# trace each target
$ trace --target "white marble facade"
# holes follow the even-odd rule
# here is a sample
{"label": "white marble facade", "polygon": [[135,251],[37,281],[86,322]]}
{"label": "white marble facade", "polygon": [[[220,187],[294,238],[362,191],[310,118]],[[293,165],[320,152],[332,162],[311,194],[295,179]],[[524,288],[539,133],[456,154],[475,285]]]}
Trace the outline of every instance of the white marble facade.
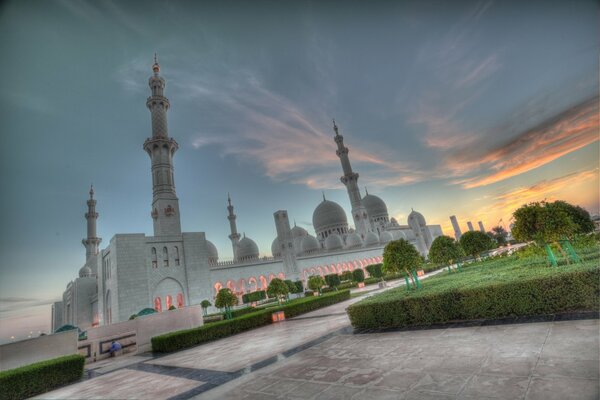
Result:
{"label": "white marble facade", "polygon": [[425,257],[434,238],[443,234],[439,225],[427,225],[423,216],[414,211],[410,214],[406,225],[401,225],[393,218],[389,218],[386,204],[380,197],[367,193],[362,197],[358,185],[358,174],[352,170],[347,149],[334,121],[334,138],[344,174],[341,179],[347,188],[352,209],[354,228],[349,227],[345,211],[339,204],[325,199],[317,205],[313,214],[314,236],[302,227],[290,226],[288,211],[280,210],[273,214],[277,234],[272,243],[272,257],[260,257],[257,245],[253,240],[237,232],[236,217],[230,198],[227,207],[234,260],[220,262],[217,248],[200,232],[181,232],[178,198],[175,192],[173,158],[178,146],[176,141],[168,135],[167,114],[170,104],[164,94],[165,80],[159,75],[160,67],[156,61],[149,82],[151,94],[146,103],[152,115],[152,137],[145,141],[144,148],[152,161],[153,197],[151,213],[154,224],[154,235],[136,234],[116,234],[104,249],[99,248],[101,239],[96,236],[97,215],[93,187],[88,200],[87,237],[82,242],[86,249],[86,262],[79,272],[79,277],[68,283],[61,302],[55,303],[52,308],[52,330],[67,323],[83,329],[123,321],[145,308],[165,310],[171,306],[180,307],[199,304],[204,298],[212,301],[220,288],[228,287],[238,294],[264,289],[274,277],[306,281],[311,274],[339,273],[381,262],[383,249],[387,242],[402,238],[411,242]]}

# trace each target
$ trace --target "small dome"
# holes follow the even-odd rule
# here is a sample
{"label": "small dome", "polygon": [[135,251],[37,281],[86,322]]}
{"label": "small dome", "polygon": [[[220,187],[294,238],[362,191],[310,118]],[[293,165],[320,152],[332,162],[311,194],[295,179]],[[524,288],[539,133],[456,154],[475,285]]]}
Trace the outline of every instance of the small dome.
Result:
{"label": "small dome", "polygon": [[345,227],[347,229],[348,224],[346,214],[343,208],[338,204],[332,201],[327,200],[323,200],[316,208],[313,213],[313,225],[317,234],[325,228]]}
{"label": "small dome", "polygon": [[386,244],[394,239],[391,233],[387,231],[383,231],[380,236],[380,240],[381,244]]}
{"label": "small dome", "polygon": [[272,256],[277,258],[280,257],[281,257],[281,251],[280,244],[277,236],[273,241],[271,246]]}
{"label": "small dome", "polygon": [[238,243],[237,248],[237,256],[238,260],[245,260],[254,259],[258,258],[259,254],[258,246],[253,240],[249,238],[244,236]]}
{"label": "small dome", "polygon": [[388,212],[387,207],[385,203],[382,199],[377,196],[372,195],[368,194],[362,198],[362,202],[363,206],[367,209],[368,216],[371,218],[375,218],[383,216],[388,216]]}
{"label": "small dome", "polygon": [[361,247],[363,243],[361,237],[357,234],[359,233],[350,233],[346,238],[346,248],[351,249],[349,248],[354,248]]}
{"label": "small dome", "polygon": [[302,237],[308,235],[308,232],[303,228],[302,228],[295,225],[294,226],[291,230],[292,238]]}
{"label": "small dome", "polygon": [[209,262],[214,263],[218,262],[218,252],[216,247],[211,241],[207,240],[206,240],[208,252],[208,256]]}
{"label": "small dome", "polygon": [[426,222],[424,216],[420,213],[413,210],[409,215],[408,218],[408,224],[414,231],[414,227],[424,227],[426,226]]}
{"label": "small dome", "polygon": [[325,248],[329,251],[341,249],[343,248],[343,242],[341,237],[337,234],[331,234],[326,238],[325,243]]}
{"label": "small dome", "polygon": [[392,226],[399,226],[398,222],[397,221],[393,216],[390,220],[389,225]]}
{"label": "small dome", "polygon": [[303,236],[301,246],[301,250],[303,254],[310,254],[316,252],[320,250],[320,245],[316,238],[310,235],[308,235],[304,237]]}
{"label": "small dome", "polygon": [[405,235],[404,231],[400,230],[392,230],[394,231],[389,231],[387,232],[392,234],[393,240],[406,239],[407,239],[406,235]]}
{"label": "small dome", "polygon": [[89,277],[92,275],[92,271],[90,267],[86,265],[84,265],[79,271],[79,277],[81,278],[85,277]]}
{"label": "small dome", "polygon": [[365,246],[369,247],[370,246],[374,246],[379,244],[379,240],[378,235],[374,232],[370,231],[372,232],[368,232],[365,238]]}

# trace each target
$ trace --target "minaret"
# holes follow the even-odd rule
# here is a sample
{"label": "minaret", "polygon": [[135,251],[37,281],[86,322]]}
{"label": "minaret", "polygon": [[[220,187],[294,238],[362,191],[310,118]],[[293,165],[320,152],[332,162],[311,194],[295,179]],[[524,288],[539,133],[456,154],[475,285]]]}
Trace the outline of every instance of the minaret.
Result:
{"label": "minaret", "polygon": [[348,155],[349,149],[343,145],[343,136],[339,134],[337,126],[334,119],[333,124],[335,135],[334,139],[338,147],[336,154],[340,158],[344,174],[340,179],[347,189],[352,208],[352,214],[356,231],[360,234],[363,239],[370,230],[370,224],[366,209],[362,204],[362,200],[357,181],[359,177],[358,173],[352,171],[351,165]]}
{"label": "minaret", "polygon": [[231,202],[230,196],[228,192],[228,207],[227,205],[228,212],[228,218],[230,225],[231,234],[228,236],[232,242],[232,246],[233,250],[234,260],[237,260],[237,246],[240,239],[240,235],[237,231],[236,220],[236,216],[234,213],[234,208]]}
{"label": "minaret", "polygon": [[152,68],[154,73],[149,79],[149,86],[151,90],[151,95],[147,100],[146,105],[151,112],[152,120],[152,137],[145,140],[143,148],[151,158],[153,186],[153,198],[151,215],[153,219],[154,231],[154,236],[171,235],[181,235],[180,214],[178,200],[175,189],[174,178],[173,157],[178,148],[177,142],[168,136],[167,111],[170,106],[169,100],[164,96],[165,80],[159,75],[160,69],[156,56]]}
{"label": "minaret", "polygon": [[456,216],[453,215],[449,217],[452,224],[454,230],[455,238],[457,241],[461,239],[462,233],[458,224]]}
{"label": "minaret", "polygon": [[474,229],[473,225],[471,221],[468,221],[467,224],[469,231],[472,232],[474,231]]}
{"label": "minaret", "polygon": [[96,228],[96,221],[99,215],[95,210],[96,202],[94,198],[94,190],[92,185],[89,192],[90,197],[87,203],[88,207],[88,211],[85,215],[87,222],[87,238],[82,240],[82,243],[86,249],[86,263],[90,258],[92,256],[97,255],[99,250],[99,245],[102,239],[97,237]]}

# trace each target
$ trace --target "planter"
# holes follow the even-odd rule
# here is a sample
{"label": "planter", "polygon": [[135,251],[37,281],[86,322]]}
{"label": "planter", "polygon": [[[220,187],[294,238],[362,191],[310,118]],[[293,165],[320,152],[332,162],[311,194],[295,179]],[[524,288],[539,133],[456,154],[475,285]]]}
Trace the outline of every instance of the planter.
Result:
{"label": "planter", "polygon": [[421,277],[421,276],[425,275],[425,274],[424,270],[418,270],[417,272],[417,276]]}
{"label": "planter", "polygon": [[286,320],[285,319],[285,315],[284,311],[278,311],[272,313],[272,322],[274,323],[278,322]]}
{"label": "planter", "polygon": [[357,285],[358,288],[363,288],[365,287],[365,283],[363,282],[359,282]]}

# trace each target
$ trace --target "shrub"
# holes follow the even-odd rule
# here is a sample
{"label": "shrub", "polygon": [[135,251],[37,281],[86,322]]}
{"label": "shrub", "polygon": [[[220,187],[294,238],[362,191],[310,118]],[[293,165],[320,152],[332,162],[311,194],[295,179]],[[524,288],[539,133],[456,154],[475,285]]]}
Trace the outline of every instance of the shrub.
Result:
{"label": "shrub", "polygon": [[328,274],[330,275],[325,275],[325,280],[328,286],[331,288],[338,286],[341,282],[339,275],[335,274]]}
{"label": "shrub", "polygon": [[350,281],[354,278],[353,277],[352,271],[345,271],[340,275],[340,279],[342,282],[346,281]]}
{"label": "shrub", "polygon": [[482,232],[478,231],[470,231],[463,234],[460,238],[460,245],[466,254],[476,257],[481,253],[494,247],[494,243],[492,239],[486,234]]}
{"label": "shrub", "polygon": [[450,276],[441,276],[436,280],[446,279],[446,287],[442,290],[411,292],[407,294],[400,289],[394,289],[352,305],[347,309],[352,325],[356,328],[399,328],[409,326],[424,326],[452,321],[458,321],[482,319],[494,319],[512,316],[529,316],[579,310],[597,310],[600,305],[599,301],[600,287],[600,270],[596,268],[563,271],[551,274],[538,273],[541,267],[537,266],[538,274],[526,273],[527,269],[517,267],[520,271],[509,273],[515,275],[520,274],[519,278],[491,281],[482,274],[481,278],[473,284],[467,286],[460,279],[448,280]]}
{"label": "shrub", "polygon": [[367,278],[365,278],[364,283],[365,281],[365,285],[369,285],[377,283],[381,281],[381,278],[371,277]]}
{"label": "shrub", "polygon": [[370,277],[377,278],[382,278],[383,276],[382,265],[380,262],[379,264],[375,264],[367,266],[366,269],[369,274]]}
{"label": "shrub", "polygon": [[228,288],[221,288],[217,294],[215,301],[215,306],[218,308],[225,308],[227,317],[227,319],[232,319],[231,312],[231,307],[237,305],[238,299],[236,295]]}
{"label": "shrub", "polygon": [[304,290],[304,288],[301,280],[300,282],[299,280],[294,282],[290,280],[286,280],[284,281],[288,287],[289,294],[290,293],[294,294],[298,293],[302,293]]}
{"label": "shrub", "polygon": [[354,282],[364,282],[365,278],[365,275],[363,270],[359,268],[360,269],[354,269],[352,272],[353,277],[352,278]]}
{"label": "shrub", "polygon": [[277,298],[278,302],[285,298],[289,292],[289,289],[286,283],[282,280],[278,278],[273,278],[269,284],[267,289],[267,293],[269,297],[273,297]]}
{"label": "shrub", "polygon": [[132,314],[129,318],[129,320],[133,320],[133,319],[137,318],[137,314]]}
{"label": "shrub", "polygon": [[325,294],[326,293],[336,292],[337,290],[337,288],[335,287],[326,287],[321,290],[321,293]]}
{"label": "shrub", "polygon": [[430,260],[437,264],[444,265],[451,264],[464,257],[464,253],[458,242],[457,242],[452,238],[448,236],[440,236],[435,238],[431,245],[428,256]]}
{"label": "shrub", "polygon": [[242,296],[243,303],[248,303],[257,302],[266,299],[266,292],[264,291],[255,291],[253,292],[247,293]]}
{"label": "shrub", "polygon": [[206,299],[202,301],[200,305],[202,306],[204,316],[207,316],[208,312],[208,307],[210,307],[212,305],[210,301]]}
{"label": "shrub", "polygon": [[310,276],[308,282],[308,286],[311,290],[316,291],[320,291],[321,289],[325,284],[324,278],[319,275],[313,275],[315,276]]}
{"label": "shrub", "polygon": [[357,282],[351,281],[347,281],[349,282],[344,282],[337,286],[337,289],[340,290],[348,289],[357,287]]}
{"label": "shrub", "polygon": [[304,292],[305,297],[310,297],[314,296],[314,292],[311,290],[307,291]]}
{"label": "shrub", "polygon": [[259,310],[233,319],[216,322],[196,328],[178,331],[156,336],[151,339],[152,346],[152,350],[156,352],[170,352],[179,350],[210,341],[233,335],[245,331],[271,323],[271,314],[276,311],[285,311],[286,317],[291,318],[300,314],[315,310],[350,298],[350,294],[349,290],[345,290],[322,296],[298,299],[288,304],[274,307],[264,310]]}
{"label": "shrub", "polygon": [[57,358],[32,364],[14,369],[0,372],[0,399],[25,399],[54,389],[61,386],[77,381],[83,376],[85,358],[77,354]]}
{"label": "shrub", "polygon": [[170,310],[176,310],[176,307],[173,305],[172,305],[167,309]]}

